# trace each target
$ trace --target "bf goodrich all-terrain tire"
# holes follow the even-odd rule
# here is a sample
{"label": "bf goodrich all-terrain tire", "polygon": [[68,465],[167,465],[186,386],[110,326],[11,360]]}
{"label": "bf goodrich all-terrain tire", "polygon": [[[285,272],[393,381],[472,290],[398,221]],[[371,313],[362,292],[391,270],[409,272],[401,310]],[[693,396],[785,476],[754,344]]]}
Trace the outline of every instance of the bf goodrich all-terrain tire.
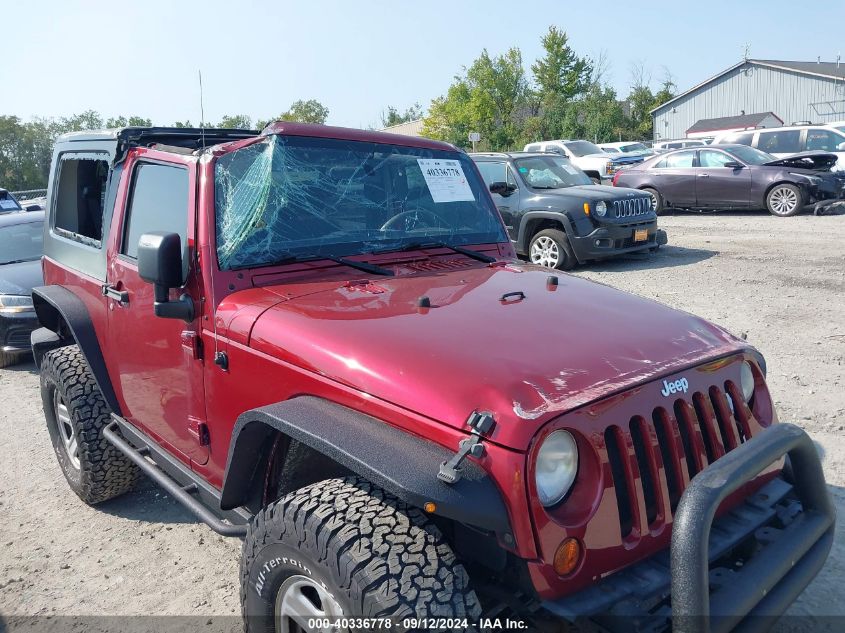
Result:
{"label": "bf goodrich all-terrain tire", "polygon": [[93,505],[121,495],[132,488],[138,475],[137,467],[103,437],[102,430],[110,423],[110,411],[78,346],[74,345],[51,350],[44,356],[41,366],[41,394],[49,433],[60,466],[72,490],[85,502]]}
{"label": "bf goodrich all-terrain tire", "polygon": [[339,617],[402,618],[408,616],[425,617],[466,618],[471,625],[482,613],[476,593],[471,589],[467,572],[439,531],[420,510],[413,508],[357,476],[320,482],[291,493],[259,512],[250,526],[244,543],[241,564],[241,601],[247,633],[266,633],[284,630],[281,621],[288,618],[308,629],[308,618]]}

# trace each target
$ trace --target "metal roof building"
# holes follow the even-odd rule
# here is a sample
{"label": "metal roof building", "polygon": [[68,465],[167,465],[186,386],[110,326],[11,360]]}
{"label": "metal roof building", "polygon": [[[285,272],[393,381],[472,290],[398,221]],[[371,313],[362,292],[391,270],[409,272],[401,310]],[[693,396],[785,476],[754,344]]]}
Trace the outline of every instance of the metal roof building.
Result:
{"label": "metal roof building", "polygon": [[652,110],[655,140],[684,138],[688,130],[701,120],[741,116],[747,113],[772,113],[787,124],[803,121],[817,123],[845,119],[845,63],[832,62],[806,62],[746,59],[682,93]]}

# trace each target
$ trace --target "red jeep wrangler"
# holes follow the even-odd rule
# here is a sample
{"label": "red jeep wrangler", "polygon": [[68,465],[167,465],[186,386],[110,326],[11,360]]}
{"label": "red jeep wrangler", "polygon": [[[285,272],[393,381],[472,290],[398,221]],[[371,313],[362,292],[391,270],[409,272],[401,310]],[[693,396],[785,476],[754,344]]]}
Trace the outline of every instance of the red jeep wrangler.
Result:
{"label": "red jeep wrangler", "polygon": [[248,631],[341,630],[360,628],[490,628],[499,614],[536,628],[588,619],[610,630],[724,630],[784,611],[822,566],[833,540],[834,514],[817,455],[808,437],[794,425],[777,425],[761,354],[712,323],[570,275],[517,262],[500,217],[470,157],[450,145],[422,139],[330,127],[277,123],[263,131],[138,128],[65,135],[55,145],[43,263],[46,285],[32,292],[41,327],[32,336],[47,423],[59,463],[73,491],[92,505],[126,493],[143,471],[219,534],[243,537],[241,601]]}

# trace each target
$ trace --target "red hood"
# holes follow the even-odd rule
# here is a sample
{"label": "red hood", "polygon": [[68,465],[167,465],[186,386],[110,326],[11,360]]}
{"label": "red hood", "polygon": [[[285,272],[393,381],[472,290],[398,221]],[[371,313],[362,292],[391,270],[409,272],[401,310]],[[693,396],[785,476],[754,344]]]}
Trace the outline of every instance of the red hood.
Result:
{"label": "red hood", "polygon": [[[273,285],[232,294],[225,303],[244,306],[228,324],[229,335],[263,352],[320,373],[379,398],[459,428],[473,410],[493,411],[498,424],[492,440],[523,450],[539,427],[552,417],[631,386],[746,347],[723,330],[697,317],[590,281],[529,266],[473,266],[461,270],[380,278],[362,286],[339,281]],[[519,291],[525,294],[502,303],[502,295]],[[417,308],[422,296],[430,298],[431,309]],[[560,281],[553,291],[547,283],[553,273]]]}

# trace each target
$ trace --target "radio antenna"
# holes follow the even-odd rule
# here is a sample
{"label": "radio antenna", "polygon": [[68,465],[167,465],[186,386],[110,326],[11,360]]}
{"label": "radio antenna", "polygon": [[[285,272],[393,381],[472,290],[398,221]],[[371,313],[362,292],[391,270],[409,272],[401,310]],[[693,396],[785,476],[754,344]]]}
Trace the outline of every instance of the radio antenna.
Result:
{"label": "radio antenna", "polygon": [[202,148],[204,151],[206,146],[205,141],[204,127],[205,129],[204,116],[203,93],[202,77],[201,70],[198,70],[200,97],[201,121],[200,120],[201,138]]}

